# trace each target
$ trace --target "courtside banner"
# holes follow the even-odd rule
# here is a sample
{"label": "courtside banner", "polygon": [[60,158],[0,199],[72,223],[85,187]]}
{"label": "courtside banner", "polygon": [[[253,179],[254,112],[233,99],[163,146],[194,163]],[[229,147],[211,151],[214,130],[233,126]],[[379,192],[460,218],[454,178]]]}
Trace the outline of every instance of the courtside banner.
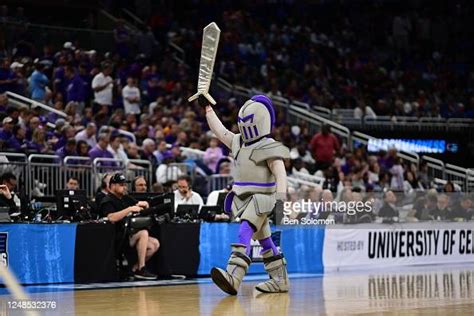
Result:
{"label": "courtside banner", "polygon": [[362,224],[338,227],[334,226],[326,229],[325,234],[323,254],[323,262],[325,271],[350,269],[355,268],[364,269],[378,267],[430,264],[463,263],[474,262],[474,225],[468,222],[464,223],[448,222],[438,223],[424,222],[422,223],[408,223],[393,225]]}
{"label": "courtside banner", "polygon": [[[74,282],[74,256],[77,224],[1,224],[0,229],[0,264],[5,266],[14,273],[19,282],[23,284],[54,283],[69,283]],[[4,281],[0,279],[0,285]]]}

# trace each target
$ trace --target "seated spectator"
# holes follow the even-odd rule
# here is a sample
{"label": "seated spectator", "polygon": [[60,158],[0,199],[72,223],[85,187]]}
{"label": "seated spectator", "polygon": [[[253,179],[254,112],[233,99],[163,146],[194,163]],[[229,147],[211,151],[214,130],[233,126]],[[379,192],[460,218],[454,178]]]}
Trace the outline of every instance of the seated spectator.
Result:
{"label": "seated spectator", "polygon": [[38,116],[34,116],[29,120],[26,134],[26,139],[30,141],[32,140],[32,135],[35,130],[42,127],[41,125],[41,121]]}
{"label": "seated spectator", "polygon": [[76,140],[73,138],[69,138],[64,146],[56,150],[55,154],[60,157],[61,157],[61,161],[63,161],[65,157],[72,156],[78,156],[78,154],[76,150]]}
{"label": "seated spectator", "polygon": [[209,193],[206,203],[207,206],[216,206],[218,202],[219,194],[222,193],[226,193],[231,191],[232,189],[232,183],[229,183],[226,187],[220,190],[215,190]]}
{"label": "seated spectator", "polygon": [[6,143],[13,135],[14,122],[12,118],[8,116],[4,118],[2,122],[2,127],[0,131],[0,141]]}
{"label": "seated spectator", "polygon": [[219,161],[223,156],[222,149],[218,146],[219,142],[217,138],[216,138],[214,134],[209,143],[209,148],[206,149],[205,153],[203,158],[204,162],[207,166],[213,173],[217,173],[219,171],[216,168]]}
{"label": "seated spectator", "polygon": [[378,213],[378,217],[391,220],[398,221],[399,213],[399,212],[395,204],[397,202],[397,198],[393,191],[390,190],[384,193],[384,202]]}
{"label": "seated spectator", "polygon": [[108,146],[107,149],[110,153],[112,153],[113,158],[119,160],[123,161],[125,165],[129,167],[134,164],[129,163],[129,159],[127,155],[124,150],[120,140],[121,140],[121,135],[114,131],[110,137],[110,141]]}
{"label": "seated spectator", "polygon": [[441,194],[437,196],[437,207],[431,214],[435,220],[446,220],[449,213],[450,215],[451,211],[451,208],[449,207],[450,201],[450,197],[446,194]]}
{"label": "seated spectator", "polygon": [[175,212],[178,205],[199,205],[199,209],[204,204],[201,196],[196,192],[192,192],[192,187],[191,180],[189,176],[180,176],[177,181],[178,189],[174,192],[175,198]]}
{"label": "seated spectator", "polygon": [[[89,156],[92,162],[97,158],[114,158],[111,152],[107,150],[107,148],[109,144],[109,137],[107,134],[103,133],[99,135],[97,145],[91,149],[90,148],[89,155]],[[116,165],[112,162],[110,162],[106,161],[101,163],[102,166],[113,166]]]}
{"label": "seated spectator", "polygon": [[23,152],[27,149],[26,134],[26,130],[21,127],[21,125],[15,125],[13,129],[13,135],[8,141],[6,145],[7,148],[16,152]]}
{"label": "seated spectator", "polygon": [[89,157],[89,152],[90,148],[86,141],[82,140],[76,142],[76,152],[78,156],[83,157]]}
{"label": "seated spectator", "polygon": [[176,181],[183,173],[178,166],[168,166],[172,163],[174,163],[174,158],[173,154],[169,151],[168,151],[163,154],[163,162],[159,166],[156,171],[156,178],[159,183],[163,185],[168,185],[172,182]]}
{"label": "seated spectator", "polygon": [[229,161],[222,161],[219,165],[219,169],[217,170],[221,176],[230,176],[231,172],[232,171],[230,166],[231,166]]}
{"label": "seated spectator", "polygon": [[431,194],[429,192],[426,196],[421,198],[417,201],[415,203],[414,207],[416,211],[415,216],[419,221],[423,221],[432,220],[434,219],[434,215],[433,215],[436,211],[437,203],[437,199],[436,194]]}
{"label": "seated spectator", "polygon": [[367,117],[369,118],[373,118],[375,119],[377,117],[375,113],[370,106],[366,105],[367,104],[363,101],[359,101],[357,106],[354,110],[354,118],[357,119],[363,119]]}
{"label": "seated spectator", "polygon": [[471,198],[467,195],[465,195],[461,197],[459,202],[453,206],[452,210],[448,214],[446,218],[449,220],[460,221],[468,221],[472,218],[474,211],[472,207],[472,202]]}
{"label": "seated spectator", "polygon": [[163,157],[164,153],[168,150],[167,147],[167,143],[163,140],[162,140],[158,143],[158,147],[157,149],[154,153],[155,156],[157,161],[157,164],[161,164],[163,161]]}
{"label": "seated spectator", "polygon": [[68,140],[76,138],[75,137],[75,128],[68,124],[66,124],[62,127],[61,132],[61,136],[53,146],[53,150],[57,150],[65,146]]}
{"label": "seated spectator", "polygon": [[88,145],[91,148],[95,147],[97,143],[96,136],[97,128],[95,123],[88,123],[85,129],[77,133],[75,136],[76,141],[85,141]]}
{"label": "seated spectator", "polygon": [[69,177],[67,182],[66,185],[66,190],[79,190],[79,180],[75,177]]}
{"label": "seated spectator", "polygon": [[8,188],[8,186],[4,184],[0,184],[0,207],[5,207],[9,209],[8,211],[10,216],[14,217],[19,215],[18,207],[16,206],[14,201],[13,196]]}
{"label": "seated spectator", "polygon": [[38,153],[46,153],[50,151],[50,145],[47,141],[46,138],[46,134],[44,128],[38,128],[33,131],[32,138],[32,140],[28,143],[27,147],[28,151]]}
{"label": "seated spectator", "polygon": [[132,192],[142,193],[146,193],[148,190],[147,182],[145,178],[142,176],[138,176],[133,180],[132,185]]}
{"label": "seated spectator", "polygon": [[150,161],[154,167],[155,166],[157,165],[156,158],[154,154],[156,148],[156,144],[154,140],[150,138],[148,138],[143,141],[141,159]]}

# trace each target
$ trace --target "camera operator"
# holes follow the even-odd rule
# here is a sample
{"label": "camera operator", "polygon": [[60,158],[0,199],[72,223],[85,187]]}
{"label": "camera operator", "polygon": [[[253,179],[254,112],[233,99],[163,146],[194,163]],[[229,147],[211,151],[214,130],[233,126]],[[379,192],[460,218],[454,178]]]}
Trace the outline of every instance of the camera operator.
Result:
{"label": "camera operator", "polygon": [[[144,209],[148,208],[148,203],[144,201],[138,201],[127,195],[127,181],[124,175],[120,173],[116,173],[110,178],[109,185],[109,193],[102,199],[100,207],[104,215],[113,223],[117,224],[117,236],[123,236],[124,233],[126,217],[134,213],[138,213]],[[135,248],[138,256],[138,262],[133,266],[132,271],[136,279],[140,279],[149,280],[156,279],[157,276],[147,271],[144,264],[155,254],[159,247],[159,243],[157,239],[150,237],[146,228],[134,233],[125,232],[130,247]]]}

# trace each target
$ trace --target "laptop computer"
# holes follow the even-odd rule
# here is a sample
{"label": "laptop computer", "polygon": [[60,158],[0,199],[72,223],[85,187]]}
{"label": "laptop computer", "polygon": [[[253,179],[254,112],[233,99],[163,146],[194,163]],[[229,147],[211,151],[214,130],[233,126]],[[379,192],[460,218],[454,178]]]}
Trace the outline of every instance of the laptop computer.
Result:
{"label": "laptop computer", "polygon": [[176,217],[184,219],[198,219],[199,207],[199,205],[195,204],[181,204],[177,206],[176,213]]}
{"label": "laptop computer", "polygon": [[223,213],[223,209],[219,206],[202,206],[202,207],[199,213],[199,218],[204,220],[205,221],[214,221],[214,219],[215,215]]}

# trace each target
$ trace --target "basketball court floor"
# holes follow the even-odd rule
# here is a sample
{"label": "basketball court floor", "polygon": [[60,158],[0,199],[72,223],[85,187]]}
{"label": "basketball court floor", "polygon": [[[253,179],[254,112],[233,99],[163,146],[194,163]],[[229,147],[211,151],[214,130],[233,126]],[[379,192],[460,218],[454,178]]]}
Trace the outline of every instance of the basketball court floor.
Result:
{"label": "basketball court floor", "polygon": [[[38,310],[36,315],[136,315],[140,316],[157,315],[247,315],[252,314],[273,315],[333,315],[366,314],[408,315],[415,314],[472,315],[474,311],[474,266],[460,266],[447,267],[429,266],[367,272],[360,271],[327,273],[323,275],[291,275],[291,292],[287,294],[258,294],[253,289],[254,285],[266,276],[248,276],[237,296],[228,296],[215,287],[209,279],[160,281],[75,285],[30,286],[26,288],[32,301],[55,301],[56,309]],[[22,310],[8,308],[8,301],[13,300],[5,289],[0,289],[0,315],[27,315]]]}

